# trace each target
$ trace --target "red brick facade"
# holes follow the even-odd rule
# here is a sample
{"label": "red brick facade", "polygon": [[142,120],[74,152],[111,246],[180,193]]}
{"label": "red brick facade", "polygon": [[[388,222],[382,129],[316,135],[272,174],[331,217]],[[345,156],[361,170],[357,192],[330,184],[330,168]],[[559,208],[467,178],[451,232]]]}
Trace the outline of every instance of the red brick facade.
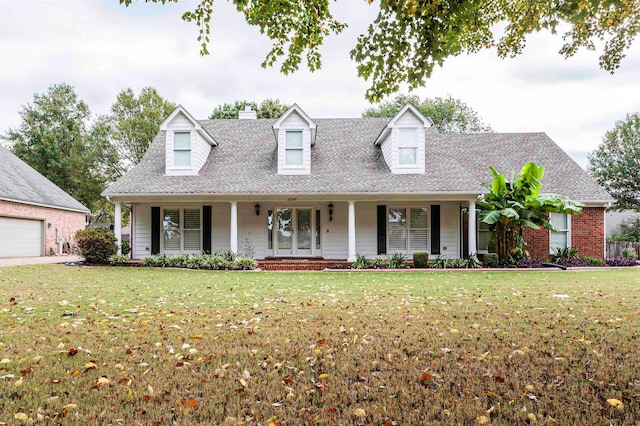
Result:
{"label": "red brick facade", "polygon": [[58,247],[56,243],[56,229],[58,229],[58,237],[69,243],[73,249],[74,243],[73,237],[78,230],[85,229],[86,215],[83,213],[18,203],[0,200],[0,216],[44,220],[45,244],[45,255],[58,252]]}
{"label": "red brick facade", "polygon": [[[586,207],[581,215],[573,215],[571,218],[571,246],[577,250],[580,256],[588,256],[604,259],[605,241],[605,235],[604,231],[605,227],[605,211],[604,207]],[[541,259],[550,257],[550,252],[549,231],[543,230],[533,230],[529,228],[525,228],[524,233],[524,239],[529,245],[530,254],[534,258]]]}

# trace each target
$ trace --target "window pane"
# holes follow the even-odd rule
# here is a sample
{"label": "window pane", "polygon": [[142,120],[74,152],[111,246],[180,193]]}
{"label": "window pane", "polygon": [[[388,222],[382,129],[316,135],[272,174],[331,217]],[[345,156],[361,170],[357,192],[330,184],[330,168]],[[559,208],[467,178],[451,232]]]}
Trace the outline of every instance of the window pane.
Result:
{"label": "window pane", "polygon": [[410,211],[410,224],[412,229],[418,228],[425,229],[427,228],[427,208],[417,208],[419,209],[411,208]]}
{"label": "window pane", "polygon": [[200,229],[200,209],[184,209],[184,229]]}
{"label": "window pane", "polygon": [[388,222],[388,237],[389,251],[406,251],[407,247],[406,242],[407,238],[406,219],[406,209],[389,209]]}
{"label": "window pane", "polygon": [[489,229],[490,225],[483,222],[478,219],[477,232],[478,237],[477,242],[477,247],[478,251],[488,251],[489,244],[491,237],[492,233]]}
{"label": "window pane", "polygon": [[417,147],[417,129],[413,128],[399,128],[399,147]]}
{"label": "window pane", "polygon": [[183,232],[184,236],[184,251],[194,251],[198,252],[201,251],[201,230],[186,230],[186,228]]}
{"label": "window pane", "polygon": [[180,237],[180,209],[165,209],[163,217],[163,227],[164,249],[166,251],[174,251],[179,252],[181,244]]}
{"label": "window pane", "polygon": [[179,167],[187,167],[191,165],[190,159],[191,157],[191,151],[187,150],[183,150],[185,151],[174,151],[174,166]]}
{"label": "window pane", "polygon": [[416,163],[416,153],[417,149],[415,148],[399,148],[399,164],[402,165],[415,165]]}
{"label": "window pane", "polygon": [[559,248],[566,248],[567,246],[567,232],[550,232],[550,242],[551,252]]}
{"label": "window pane", "polygon": [[286,165],[291,166],[298,166],[303,164],[303,150],[299,149],[287,149],[286,152]]}
{"label": "window pane", "polygon": [[189,150],[190,148],[190,133],[188,132],[175,132],[174,135],[174,149],[184,149]]}
{"label": "window pane", "polygon": [[556,229],[561,230],[567,230],[568,228],[568,217],[566,214],[558,213],[551,213],[550,216],[550,222]]}
{"label": "window pane", "polygon": [[427,224],[427,208],[417,208],[419,209],[412,208],[410,211],[410,250],[415,251],[427,251],[427,245],[428,233]]}
{"label": "window pane", "polygon": [[303,147],[302,136],[302,131],[286,131],[286,148],[301,148]]}

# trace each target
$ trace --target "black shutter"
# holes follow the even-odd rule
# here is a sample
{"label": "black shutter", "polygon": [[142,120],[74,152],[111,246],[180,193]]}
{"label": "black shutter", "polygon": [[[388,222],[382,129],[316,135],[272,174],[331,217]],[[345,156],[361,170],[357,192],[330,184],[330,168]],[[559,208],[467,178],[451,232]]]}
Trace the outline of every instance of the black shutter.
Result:
{"label": "black shutter", "polygon": [[152,255],[160,253],[160,231],[161,227],[160,220],[160,207],[151,207],[151,253]]}
{"label": "black shutter", "polygon": [[212,245],[212,234],[211,230],[212,220],[212,206],[203,206],[203,234],[202,238],[203,244],[203,252],[209,254],[211,253]]}
{"label": "black shutter", "polygon": [[386,209],[386,205],[377,205],[377,236],[378,250],[378,254],[386,254],[386,228],[387,218]]}
{"label": "black shutter", "polygon": [[431,254],[439,255],[441,253],[440,250],[440,205],[432,205],[431,208]]}

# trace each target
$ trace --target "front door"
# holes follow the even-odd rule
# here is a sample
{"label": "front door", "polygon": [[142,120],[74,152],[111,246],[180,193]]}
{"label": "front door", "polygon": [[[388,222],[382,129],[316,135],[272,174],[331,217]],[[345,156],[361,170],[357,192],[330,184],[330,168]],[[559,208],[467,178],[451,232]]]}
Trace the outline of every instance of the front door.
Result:
{"label": "front door", "polygon": [[309,256],[313,255],[315,222],[312,208],[277,208],[275,217],[276,219],[274,228],[275,236],[275,256]]}

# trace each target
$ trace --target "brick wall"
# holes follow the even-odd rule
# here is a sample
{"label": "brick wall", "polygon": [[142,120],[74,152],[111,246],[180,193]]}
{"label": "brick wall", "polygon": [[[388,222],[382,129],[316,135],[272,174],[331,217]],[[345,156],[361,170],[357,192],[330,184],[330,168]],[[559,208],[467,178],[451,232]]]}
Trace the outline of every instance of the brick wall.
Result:
{"label": "brick wall", "polygon": [[[86,219],[86,215],[82,213],[56,209],[23,204],[0,200],[0,215],[4,216],[13,217],[44,220],[45,227],[45,254],[49,256],[52,248],[54,253],[58,253],[58,248],[56,242],[56,228],[58,228],[58,237],[63,238],[65,242],[69,242],[71,247],[75,247],[73,237],[77,231],[85,228]],[[50,228],[47,224],[51,224]]]}
{"label": "brick wall", "polygon": [[[604,258],[604,246],[605,242],[604,227],[605,209],[602,207],[589,207],[584,209],[582,214],[571,216],[571,246],[577,249],[580,256],[588,256],[600,258]],[[549,231],[526,228],[523,233],[525,241],[530,245],[530,253],[533,258],[541,259],[550,257]]]}

